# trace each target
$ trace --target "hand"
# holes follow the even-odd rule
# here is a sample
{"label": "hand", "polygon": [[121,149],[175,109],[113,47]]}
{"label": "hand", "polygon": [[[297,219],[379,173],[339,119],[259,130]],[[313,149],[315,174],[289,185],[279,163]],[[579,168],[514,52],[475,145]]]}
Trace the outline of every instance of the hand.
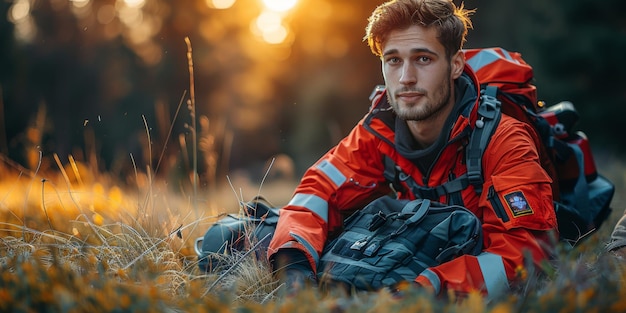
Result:
{"label": "hand", "polygon": [[298,292],[307,288],[313,288],[317,286],[317,280],[315,275],[313,271],[309,269],[299,268],[288,268],[284,270],[284,271],[280,281],[284,284],[286,292],[288,296],[292,296],[298,293]]}
{"label": "hand", "polygon": [[307,287],[316,287],[318,282],[315,274],[308,260],[302,251],[294,249],[285,249],[277,252],[272,258],[271,263],[274,270],[274,273],[281,283],[284,284],[287,296],[292,296],[296,294]]}

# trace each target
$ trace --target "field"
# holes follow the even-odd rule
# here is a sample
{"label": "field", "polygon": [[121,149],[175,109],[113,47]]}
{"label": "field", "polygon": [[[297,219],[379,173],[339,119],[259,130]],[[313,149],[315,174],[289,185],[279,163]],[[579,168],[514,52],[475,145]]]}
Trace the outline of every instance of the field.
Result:
{"label": "field", "polygon": [[612,216],[598,232],[574,249],[561,246],[555,269],[545,280],[539,281],[529,278],[524,289],[501,299],[488,302],[479,295],[471,294],[465,298],[434,299],[420,290],[410,290],[402,297],[395,297],[384,291],[358,294],[347,296],[308,290],[292,298],[283,297],[283,289],[272,277],[265,262],[246,255],[230,256],[234,266],[226,272],[207,274],[199,272],[193,244],[221,214],[237,212],[240,202],[261,194],[278,206],[287,202],[295,183],[283,180],[254,182],[233,178],[230,183],[211,191],[202,190],[196,195],[175,190],[164,180],[139,171],[124,182],[93,170],[90,166],[73,160],[51,160],[46,170],[28,170],[4,158],[0,164],[0,312],[322,312],[626,312],[625,262],[601,252],[613,226],[624,210],[624,198],[620,194],[625,188],[626,166],[615,157],[605,156],[596,160],[602,173],[616,184]]}

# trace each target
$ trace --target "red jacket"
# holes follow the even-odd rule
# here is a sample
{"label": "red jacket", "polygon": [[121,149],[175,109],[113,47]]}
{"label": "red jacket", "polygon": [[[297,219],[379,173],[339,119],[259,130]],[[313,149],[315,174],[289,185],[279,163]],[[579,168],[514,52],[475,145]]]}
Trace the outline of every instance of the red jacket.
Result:
{"label": "red jacket", "polygon": [[[424,172],[402,152],[395,134],[401,130],[395,116],[386,101],[379,101],[348,135],[307,170],[288,205],[282,208],[277,228],[269,248],[269,258],[280,248],[297,248],[306,254],[313,268],[317,267],[321,251],[331,235],[341,229],[343,218],[372,200],[390,192],[389,182],[385,180],[383,158],[388,157],[419,184],[431,187],[440,185],[467,172],[463,151],[477,117],[478,99],[478,83],[467,65],[464,74],[454,83],[457,102],[449,134],[441,133],[445,136],[441,151],[434,160],[429,171]],[[471,185],[461,191],[463,205],[479,217],[483,224],[484,252],[477,256],[463,256],[425,271],[415,279],[419,284],[432,286],[437,294],[447,289],[464,293],[477,290],[492,297],[507,290],[510,284],[524,275],[530,262],[540,269],[542,263],[550,258],[550,230],[556,231],[556,219],[552,199],[551,179],[541,167],[535,144],[537,138],[531,126],[503,115],[486,149],[482,161],[484,182],[481,194],[477,194]],[[417,197],[409,192],[400,192],[398,197],[413,199]],[[441,196],[438,201],[448,203],[448,196]],[[526,256],[532,256],[532,261],[526,260]]]}

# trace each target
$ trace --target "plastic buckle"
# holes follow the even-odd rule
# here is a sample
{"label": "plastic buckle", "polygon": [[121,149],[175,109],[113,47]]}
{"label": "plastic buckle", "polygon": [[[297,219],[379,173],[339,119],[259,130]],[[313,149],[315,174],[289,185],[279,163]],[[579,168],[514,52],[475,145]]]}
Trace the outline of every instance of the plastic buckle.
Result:
{"label": "plastic buckle", "polygon": [[369,97],[369,100],[372,101],[379,95],[383,93],[386,87],[384,86],[386,85],[377,85],[372,92]]}
{"label": "plastic buckle", "polygon": [[479,115],[489,119],[494,119],[496,115],[496,113],[501,104],[501,103],[496,97],[489,95],[484,95],[480,96],[482,101],[478,111]]}
{"label": "plastic buckle", "polygon": [[468,171],[467,174],[468,180],[471,185],[474,186],[475,191],[479,193],[482,192],[482,188],[483,180],[480,171]]}

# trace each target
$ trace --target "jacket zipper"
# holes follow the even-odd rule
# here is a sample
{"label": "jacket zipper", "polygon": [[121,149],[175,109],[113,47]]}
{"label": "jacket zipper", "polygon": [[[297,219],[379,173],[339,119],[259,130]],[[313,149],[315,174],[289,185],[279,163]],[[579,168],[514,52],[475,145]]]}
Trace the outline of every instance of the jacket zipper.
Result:
{"label": "jacket zipper", "polygon": [[490,186],[488,191],[487,198],[491,204],[497,216],[504,222],[508,222],[509,218],[502,203],[499,198],[493,186]]}

